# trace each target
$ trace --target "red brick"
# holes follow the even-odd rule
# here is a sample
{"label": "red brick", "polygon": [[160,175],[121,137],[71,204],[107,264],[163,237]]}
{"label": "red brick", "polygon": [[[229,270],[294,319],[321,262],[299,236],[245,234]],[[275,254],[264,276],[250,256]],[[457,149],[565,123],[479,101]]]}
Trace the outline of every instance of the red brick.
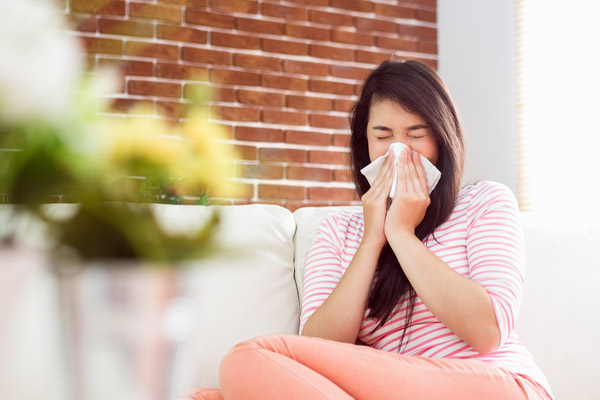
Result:
{"label": "red brick", "polygon": [[310,187],[308,197],[311,200],[335,201],[348,202],[358,200],[358,198],[355,190],[350,188],[328,187]]}
{"label": "red brick", "polygon": [[386,4],[375,4],[375,13],[382,16],[396,18],[411,19],[415,19],[415,9],[410,7],[405,7],[396,5]]}
{"label": "red brick", "polygon": [[373,44],[373,37],[371,34],[340,30],[333,30],[333,41],[337,42],[353,44],[369,46]]}
{"label": "red brick", "polygon": [[313,97],[297,95],[288,95],[286,103],[287,107],[292,108],[304,109],[315,110],[332,110],[332,100],[328,98],[322,97]]}
{"label": "red brick", "polygon": [[217,119],[232,121],[257,122],[260,120],[260,110],[256,108],[239,107],[219,106],[212,106],[211,109]]}
{"label": "red brick", "polygon": [[111,100],[111,109],[117,111],[124,113],[128,112],[132,107],[136,106],[142,109],[147,110],[154,110],[154,101],[150,100],[142,100],[127,98],[116,98]]}
{"label": "red brick", "polygon": [[344,95],[352,95],[355,87],[351,84],[326,80],[311,79],[309,87],[310,87],[310,91],[317,92],[337,94]]}
{"label": "red brick", "polygon": [[419,20],[430,22],[437,22],[437,14],[435,10],[429,10],[417,9],[416,12],[416,18]]}
{"label": "red brick", "polygon": [[238,30],[262,33],[279,35],[283,34],[284,30],[284,24],[282,23],[270,21],[260,20],[248,18],[236,18],[235,26]]}
{"label": "red brick", "polygon": [[177,102],[157,101],[157,111],[158,115],[166,116],[172,118],[180,118],[183,116],[185,109],[185,105]]}
{"label": "red brick", "polygon": [[373,52],[361,50],[357,50],[356,55],[356,60],[364,63],[379,64],[384,61],[389,59],[393,55],[393,51],[387,52]]}
{"label": "red brick", "polygon": [[431,27],[411,25],[397,25],[397,32],[401,35],[411,37],[415,37],[419,39],[433,40],[437,40],[437,29]]}
{"label": "red brick", "polygon": [[283,94],[270,92],[249,90],[237,90],[237,98],[240,103],[244,104],[259,105],[263,105],[279,107],[284,107],[284,100],[285,96]]}
{"label": "red brick", "polygon": [[337,169],[333,171],[334,173],[334,180],[340,182],[353,182],[352,174],[351,170],[345,168],[343,169]]}
{"label": "red brick", "polygon": [[206,80],[208,75],[208,69],[203,67],[199,67],[175,63],[169,63],[159,62],[157,65],[157,76],[159,77],[176,79],[193,80]]}
{"label": "red brick", "polygon": [[219,27],[229,29],[234,29],[234,24],[235,18],[229,15],[222,14],[214,12],[208,12],[204,11],[187,9],[185,19],[187,23],[192,24],[196,24],[204,26],[208,26]]}
{"label": "red brick", "polygon": [[434,8],[437,7],[437,0],[411,0],[412,3],[415,3]]}
{"label": "red brick", "polygon": [[266,16],[276,17],[281,18],[285,20],[300,20],[304,21],[307,20],[308,12],[306,7],[298,7],[286,6],[277,4],[269,3],[263,3],[262,8],[262,14]]}
{"label": "red brick", "polygon": [[259,187],[259,198],[264,199],[304,199],[306,196],[306,188],[301,186],[281,185],[268,185],[260,184]]}
{"label": "red brick", "polygon": [[355,79],[361,81],[365,79],[372,70],[372,69],[368,68],[354,67],[343,65],[330,65],[330,73],[332,76],[350,79]]}
{"label": "red brick", "polygon": [[331,135],[329,134],[315,132],[314,130],[307,131],[287,130],[285,133],[285,142],[289,143],[302,144],[315,145],[322,146],[326,146],[330,145],[331,139]]}
{"label": "red brick", "polygon": [[308,155],[308,159],[310,163],[329,164],[346,165],[348,158],[348,152],[331,151],[311,150]]}
{"label": "red brick", "polygon": [[182,91],[181,84],[166,82],[146,81],[134,80],[129,80],[128,93],[132,94],[161,97],[170,97],[177,98],[181,97]]}
{"label": "red brick", "polygon": [[350,10],[364,12],[372,12],[373,8],[373,4],[369,1],[359,0],[331,0],[331,6],[335,8],[345,9]]}
{"label": "red brick", "polygon": [[244,160],[257,160],[257,148],[254,146],[242,145],[238,144],[234,144],[233,147],[239,159]]}
{"label": "red brick", "polygon": [[240,49],[259,49],[259,38],[249,35],[237,34],[233,34],[217,32],[212,32],[211,37],[211,44],[218,46],[226,47],[230,47]]}
{"label": "red brick", "polygon": [[255,86],[259,86],[259,74],[253,72],[239,71],[224,69],[211,69],[210,76],[211,82],[216,83],[234,84]]}
{"label": "red brick", "polygon": [[396,32],[396,23],[389,21],[384,21],[377,19],[368,18],[356,17],[355,24],[356,22],[356,28],[361,31],[365,31],[369,32],[373,31],[386,32]]}
{"label": "red brick", "polygon": [[272,165],[266,164],[261,165],[251,164],[238,164],[236,167],[236,176],[240,178],[255,179],[283,179],[283,166]]}
{"label": "red brick", "polygon": [[336,129],[349,129],[349,123],[347,117],[343,117],[325,114],[311,114],[309,117],[309,122],[311,126],[323,128]]}
{"label": "red brick", "polygon": [[333,176],[332,174],[332,170],[324,168],[307,167],[297,166],[288,166],[286,175],[287,179],[297,180],[318,181],[330,182]]}
{"label": "red brick", "polygon": [[248,141],[271,142],[283,142],[283,134],[281,130],[277,129],[261,128],[238,126],[235,130],[235,139],[240,140]]}
{"label": "red brick", "polygon": [[232,57],[231,53],[221,51],[204,49],[197,48],[191,47],[183,47],[182,52],[182,59],[188,61],[203,63],[214,65],[214,64],[221,65],[231,65],[232,61]]}
{"label": "red brick", "polygon": [[101,38],[97,37],[79,36],[79,37],[83,44],[83,46],[87,52],[93,53],[112,54],[119,55],[123,54],[123,44],[122,40]]}
{"label": "red brick", "polygon": [[155,43],[128,41],[127,43],[126,54],[132,56],[137,56],[157,58],[178,59],[179,57],[179,48],[175,45],[168,45]]}
{"label": "red brick", "polygon": [[324,6],[328,6],[329,4],[329,0],[288,0],[288,2],[298,3],[303,4],[311,5]]}
{"label": "red brick", "polygon": [[332,144],[333,146],[344,147],[349,147],[350,141],[350,134],[345,134],[335,133],[332,138]]}
{"label": "red brick", "polygon": [[300,78],[294,78],[284,75],[272,75],[263,73],[261,77],[261,86],[282,89],[300,91],[304,91],[308,90],[308,79]]}
{"label": "red brick", "polygon": [[376,36],[376,43],[377,47],[388,49],[400,50],[407,51],[416,51],[417,47],[417,42],[414,40],[402,38],[397,38],[382,36]]}
{"label": "red brick", "polygon": [[298,112],[275,110],[263,110],[262,115],[262,121],[266,123],[280,124],[287,125],[305,125],[307,120],[307,114],[304,112]]}
{"label": "red brick", "polygon": [[288,40],[266,39],[261,39],[261,46],[262,50],[269,52],[288,54],[301,55],[308,55],[308,45],[304,43],[297,42],[293,42]]}
{"label": "red brick", "polygon": [[432,54],[436,54],[438,53],[438,49],[437,42],[433,41],[418,41],[417,44],[417,51],[419,52]]}
{"label": "red brick", "polygon": [[101,18],[99,26],[101,33],[132,36],[153,37],[154,35],[154,28],[153,24],[145,22],[139,22],[127,20],[122,20],[111,18]]}
{"label": "red brick", "polygon": [[348,14],[344,14],[340,13],[315,10],[310,10],[309,19],[314,22],[325,24],[329,24],[333,26],[352,26],[354,21],[352,16]]}
{"label": "red brick", "polygon": [[304,74],[314,76],[328,76],[328,66],[325,64],[291,60],[283,60],[283,67],[284,71],[299,74]]}
{"label": "red brick", "polygon": [[191,28],[187,28],[176,25],[169,25],[160,24],[158,27],[158,38],[161,39],[178,41],[200,43],[206,43],[208,34],[206,31]]}
{"label": "red brick", "polygon": [[223,11],[243,13],[252,14],[256,14],[258,10],[258,2],[255,0],[211,0],[210,5],[212,9]]}
{"label": "red brick", "polygon": [[88,13],[106,15],[117,15],[124,16],[126,8],[125,1],[90,0],[70,0],[70,11],[73,12]]}
{"label": "red brick", "polygon": [[94,15],[90,16],[86,15],[82,15],[70,14],[68,17],[68,21],[74,26],[76,31],[83,32],[96,32],[98,29],[98,18]]}
{"label": "red brick", "polygon": [[330,38],[330,30],[328,29],[320,28],[307,25],[287,24],[286,23],[285,30],[286,35],[293,37],[297,37],[317,40],[328,41]]}
{"label": "red brick", "polygon": [[216,87],[206,82],[201,83],[185,83],[184,88],[184,98],[193,100],[195,102],[199,102],[205,105],[210,101],[231,102],[235,102],[235,92],[233,89]]}
{"label": "red brick", "polygon": [[266,70],[281,71],[281,59],[274,57],[268,57],[255,55],[245,54],[235,54],[233,64],[240,67],[251,68],[262,70]]}
{"label": "red brick", "polygon": [[263,148],[259,150],[260,161],[268,162],[307,162],[307,153],[305,150],[284,148]]}
{"label": "red brick", "polygon": [[335,60],[350,61],[354,61],[354,52],[352,49],[337,47],[322,45],[318,45],[312,44],[310,47],[310,55],[314,57],[331,59]]}
{"label": "red brick", "polygon": [[169,3],[183,5],[187,6],[200,8],[201,7],[206,7],[207,5],[207,0],[158,0],[160,4],[160,2],[165,3]]}
{"label": "red brick", "polygon": [[154,66],[152,62],[146,61],[125,60],[119,59],[111,59],[101,58],[99,61],[99,65],[102,67],[106,66],[112,68],[119,68],[122,73],[126,75],[149,76],[154,76]]}
{"label": "red brick", "polygon": [[162,5],[143,3],[137,3],[131,2],[129,5],[129,15],[132,17],[136,17],[176,22],[182,22],[182,8],[178,6]]}
{"label": "red brick", "polygon": [[336,111],[346,112],[350,112],[355,103],[355,101],[351,100],[339,99],[335,99],[334,101],[334,105],[333,109]]}

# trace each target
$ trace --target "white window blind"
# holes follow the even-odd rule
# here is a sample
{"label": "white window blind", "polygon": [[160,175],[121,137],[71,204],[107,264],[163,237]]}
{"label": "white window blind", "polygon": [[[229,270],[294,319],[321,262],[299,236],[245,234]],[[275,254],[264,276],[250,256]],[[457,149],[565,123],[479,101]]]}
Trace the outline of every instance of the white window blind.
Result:
{"label": "white window blind", "polygon": [[516,0],[517,95],[518,151],[518,195],[521,209],[527,211],[555,211],[559,213],[570,213],[578,217],[597,216],[600,202],[600,2],[593,0],[572,0],[568,1],[546,0]]}

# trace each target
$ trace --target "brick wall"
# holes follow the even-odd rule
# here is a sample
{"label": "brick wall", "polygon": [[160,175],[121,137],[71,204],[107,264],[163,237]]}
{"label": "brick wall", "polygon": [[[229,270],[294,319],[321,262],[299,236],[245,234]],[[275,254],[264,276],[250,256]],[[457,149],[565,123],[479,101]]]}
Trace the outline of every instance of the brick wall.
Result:
{"label": "brick wall", "polygon": [[150,106],[158,117],[177,121],[194,85],[207,78],[218,95],[211,103],[211,116],[230,128],[230,141],[239,149],[240,158],[236,163],[235,179],[243,183],[244,193],[240,199],[218,199],[226,203],[274,203],[293,209],[306,205],[335,205],[358,204],[346,165],[347,146],[349,137],[348,113],[365,76],[375,65],[394,54],[408,58],[417,58],[437,68],[436,0],[289,0],[285,1],[267,0],[58,0],[75,27],[71,34],[80,37],[85,46],[91,69],[114,64],[124,72],[120,92],[113,94],[115,113],[124,112],[137,101]]}

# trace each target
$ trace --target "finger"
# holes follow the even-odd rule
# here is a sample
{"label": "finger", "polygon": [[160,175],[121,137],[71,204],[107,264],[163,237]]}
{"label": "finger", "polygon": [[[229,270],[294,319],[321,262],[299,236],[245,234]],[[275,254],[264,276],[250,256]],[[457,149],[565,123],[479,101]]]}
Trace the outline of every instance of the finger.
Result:
{"label": "finger", "polygon": [[386,195],[389,194],[392,185],[394,172],[394,158],[393,154],[388,154],[386,159],[372,186],[373,196],[380,196],[384,191]]}
{"label": "finger", "polygon": [[408,191],[407,184],[407,170],[406,170],[408,154],[408,149],[404,149],[401,153],[399,160],[398,170],[398,174],[396,190],[397,194],[399,191],[404,192]]}
{"label": "finger", "polygon": [[418,158],[418,153],[411,150],[408,158],[407,167],[408,184],[409,189],[414,193],[421,195],[425,193],[423,190],[419,177],[416,164],[415,166],[415,153]]}
{"label": "finger", "polygon": [[425,193],[429,193],[429,188],[426,175],[424,168],[422,164],[421,158],[419,154],[415,152],[414,156],[413,156],[416,169],[421,188]]}

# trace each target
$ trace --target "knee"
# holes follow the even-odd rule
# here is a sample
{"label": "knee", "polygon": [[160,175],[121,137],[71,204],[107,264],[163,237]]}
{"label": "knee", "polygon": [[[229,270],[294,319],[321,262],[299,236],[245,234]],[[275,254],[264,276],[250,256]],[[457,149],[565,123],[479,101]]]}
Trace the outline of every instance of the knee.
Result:
{"label": "knee", "polygon": [[297,336],[293,335],[272,335],[259,337],[244,341],[237,344],[228,352],[222,360],[219,367],[219,379],[222,387],[223,382],[234,376],[238,377],[241,375],[249,372],[256,367],[257,358],[262,359],[259,354],[264,352],[285,354],[290,340],[294,340]]}

